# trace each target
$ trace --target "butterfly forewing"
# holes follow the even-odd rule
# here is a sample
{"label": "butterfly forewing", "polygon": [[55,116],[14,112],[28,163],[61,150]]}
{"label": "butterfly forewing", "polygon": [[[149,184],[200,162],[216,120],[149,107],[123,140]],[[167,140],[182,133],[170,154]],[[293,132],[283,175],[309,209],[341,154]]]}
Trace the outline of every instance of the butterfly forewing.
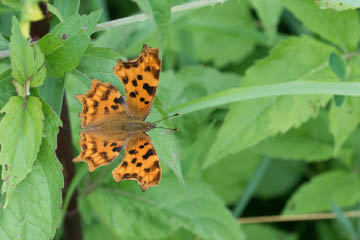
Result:
{"label": "butterfly forewing", "polygon": [[126,93],[126,100],[129,112],[134,118],[144,120],[149,113],[151,109],[158,84],[161,66],[161,62],[158,57],[158,49],[147,47],[145,44],[141,53],[135,60],[127,61],[118,60],[113,72],[120,78],[124,85]]}

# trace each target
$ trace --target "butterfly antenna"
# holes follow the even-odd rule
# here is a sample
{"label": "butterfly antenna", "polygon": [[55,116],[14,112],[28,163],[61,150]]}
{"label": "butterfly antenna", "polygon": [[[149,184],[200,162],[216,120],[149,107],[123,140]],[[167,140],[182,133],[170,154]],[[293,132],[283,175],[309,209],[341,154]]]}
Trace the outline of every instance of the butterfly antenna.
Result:
{"label": "butterfly antenna", "polygon": [[160,127],[156,126],[156,128],[166,129],[172,131],[177,132],[178,130],[178,128],[172,128]]}
{"label": "butterfly antenna", "polygon": [[172,115],[164,118],[160,120],[158,120],[152,123],[153,124],[155,124],[164,120],[174,117],[179,116],[179,113],[176,113]]}

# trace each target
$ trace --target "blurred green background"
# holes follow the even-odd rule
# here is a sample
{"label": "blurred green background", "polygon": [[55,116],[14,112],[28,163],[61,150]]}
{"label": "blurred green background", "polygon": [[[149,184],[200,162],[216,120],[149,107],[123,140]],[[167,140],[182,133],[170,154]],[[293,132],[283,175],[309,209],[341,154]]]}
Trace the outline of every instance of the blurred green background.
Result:
{"label": "blurred green background", "polygon": [[[218,105],[185,114],[164,123],[165,126],[178,128],[180,132],[172,133],[157,128],[150,133],[160,158],[163,174],[160,185],[142,195],[135,182],[117,184],[112,181],[111,171],[122,159],[122,154],[109,166],[86,175],[79,185],[79,205],[85,239],[242,239],[293,240],[324,239],[328,240],[347,239],[360,239],[360,222],[358,218],[345,218],[344,211],[359,210],[360,190],[360,134],[360,102],[357,97],[314,95],[276,96]],[[78,115],[82,105],[72,96],[87,92],[92,78],[112,83],[124,93],[121,82],[111,72],[117,58],[134,59],[140,52],[143,44],[160,48],[163,64],[155,105],[148,119],[153,122],[170,113],[182,110],[190,101],[205,98],[204,102],[209,101],[219,92],[231,89],[296,81],[359,82],[359,16],[356,8],[341,4],[329,5],[328,1],[300,0],[231,0],[205,7],[191,9],[168,15],[170,7],[193,2],[188,0],[150,1],[82,0],[78,12],[85,15],[102,8],[100,23],[127,17],[151,10],[156,21],[135,22],[99,31],[92,35],[92,41],[75,70],[66,75],[64,86],[70,115],[71,131],[74,149],[78,153],[80,122]],[[305,221],[238,224],[236,219],[245,217],[313,213],[320,212],[337,213],[337,219]],[[13,10],[0,3],[0,32],[6,37],[10,36]],[[338,56],[339,64],[329,60],[331,53]],[[193,213],[192,207],[202,206],[201,211]],[[54,15],[51,20],[52,27],[59,21]],[[344,69],[344,76],[339,76],[337,68]],[[55,111],[62,105],[50,103]],[[57,239],[62,239],[63,235],[59,230]]]}

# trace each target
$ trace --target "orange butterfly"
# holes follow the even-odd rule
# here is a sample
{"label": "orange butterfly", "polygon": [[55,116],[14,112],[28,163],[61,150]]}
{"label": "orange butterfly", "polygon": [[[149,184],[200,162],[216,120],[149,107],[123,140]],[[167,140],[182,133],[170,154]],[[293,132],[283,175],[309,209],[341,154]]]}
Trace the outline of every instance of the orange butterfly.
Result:
{"label": "orange butterfly", "polygon": [[151,109],[159,80],[161,65],[161,61],[158,56],[158,49],[148,47],[144,45],[141,53],[135,60],[125,61],[119,60],[114,68],[114,72],[122,81],[125,87],[126,93],[126,102],[117,89],[109,83],[103,83],[93,78],[91,88],[87,94],[77,95],[76,97],[82,104],[82,112],[80,113],[82,130],[80,140],[81,152],[73,161],[84,161],[88,163],[89,171],[93,171],[100,166],[106,165],[119,155],[121,150],[125,149],[125,156],[121,163],[117,168],[113,170],[112,175],[117,182],[124,180],[136,180],[144,191],[150,187],[155,186],[160,182],[161,174],[160,163],[150,137],[145,133],[156,127],[154,123],[144,122]]}

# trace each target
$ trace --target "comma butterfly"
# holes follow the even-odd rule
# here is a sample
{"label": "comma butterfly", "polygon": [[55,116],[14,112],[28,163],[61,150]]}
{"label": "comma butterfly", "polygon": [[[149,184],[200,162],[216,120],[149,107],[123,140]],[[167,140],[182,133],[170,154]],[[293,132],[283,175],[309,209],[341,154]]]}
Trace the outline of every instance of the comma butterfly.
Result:
{"label": "comma butterfly", "polygon": [[158,49],[149,47],[144,44],[141,54],[134,60],[125,61],[119,60],[114,68],[114,73],[120,78],[124,85],[126,93],[126,102],[117,89],[111,83],[103,83],[96,79],[93,79],[91,89],[85,94],[75,96],[82,104],[82,112],[80,113],[82,130],[80,139],[81,153],[73,160],[87,162],[90,172],[101,166],[106,165],[116,158],[120,151],[125,149],[125,155],[120,165],[112,171],[112,175],[117,182],[124,180],[136,180],[144,191],[150,187],[155,186],[159,183],[161,176],[161,170],[159,160],[150,137],[145,133],[156,127],[154,123],[145,122],[145,119],[148,115],[152,107],[159,80],[161,65],[161,61],[158,56]]}

